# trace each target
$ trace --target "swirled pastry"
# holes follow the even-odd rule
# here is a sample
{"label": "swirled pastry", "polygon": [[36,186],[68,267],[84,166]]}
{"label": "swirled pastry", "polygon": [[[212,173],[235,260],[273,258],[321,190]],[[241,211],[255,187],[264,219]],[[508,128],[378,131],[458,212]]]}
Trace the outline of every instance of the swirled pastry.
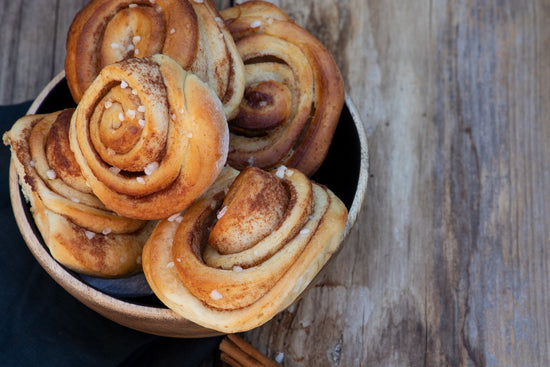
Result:
{"label": "swirled pastry", "polygon": [[342,78],[336,63],[328,50],[306,30],[293,22],[287,14],[273,4],[259,1],[251,1],[221,11],[245,64],[245,92],[237,117],[229,121],[231,130],[229,162],[234,168],[241,169],[251,165],[267,169],[282,165],[296,168],[310,176],[316,171],[325,158],[343,107],[345,94]]}
{"label": "swirled pastry", "polygon": [[160,221],[144,248],[143,259],[144,273],[153,290],[162,302],[182,316],[200,325],[226,333],[245,331],[260,325],[291,304],[307,286],[340,245],[347,220],[347,210],[341,201],[328,189],[311,181],[299,171],[282,167],[274,172],[267,172],[258,168],[251,167],[239,172],[227,166],[208,192],[178,217]]}
{"label": "swirled pastry", "polygon": [[68,133],[70,120],[73,110],[69,109],[45,115],[28,115],[18,120],[8,132],[4,134],[4,142],[12,147],[12,161],[15,165],[24,196],[30,202],[32,215],[45,243],[56,260],[74,271],[88,275],[104,277],[117,277],[127,275],[141,270],[141,257],[142,249],[152,230],[154,223],[123,217],[106,208],[88,187],[69,147]]}
{"label": "swirled pastry", "polygon": [[165,218],[186,208],[210,186],[225,164],[228,150],[228,127],[221,102],[207,85],[194,75],[183,70],[175,61],[164,55],[155,55],[144,59],[132,58],[106,66],[86,91],[71,120],[70,139],[71,147],[85,177],[94,193],[112,210],[124,216],[140,219],[156,219]]}
{"label": "swirled pastry", "polygon": [[84,93],[103,67],[115,62],[131,57],[148,57],[159,53],[167,55],[180,64],[184,69],[197,75],[212,88],[223,103],[226,115],[230,118],[235,115],[244,90],[243,64],[230,34],[225,26],[213,1],[169,0],[92,0],[76,15],[69,30],[67,39],[65,69],[68,86],[75,101],[79,102]]}

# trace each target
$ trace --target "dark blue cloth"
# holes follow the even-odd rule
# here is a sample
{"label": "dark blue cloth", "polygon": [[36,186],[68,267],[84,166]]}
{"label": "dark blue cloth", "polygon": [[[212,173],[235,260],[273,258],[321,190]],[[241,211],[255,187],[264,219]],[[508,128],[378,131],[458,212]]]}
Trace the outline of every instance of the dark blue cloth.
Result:
{"label": "dark blue cloth", "polygon": [[[75,366],[200,366],[212,359],[220,341],[219,337],[199,339],[180,339],[155,336],[135,331],[108,320],[80,303],[55,282],[41,267],[31,254],[20,234],[12,212],[9,193],[9,171],[10,149],[2,145],[0,152],[0,277],[0,366],[36,366],[40,365]],[[0,135],[11,128],[12,124],[28,110],[30,101],[17,105],[0,107]]]}

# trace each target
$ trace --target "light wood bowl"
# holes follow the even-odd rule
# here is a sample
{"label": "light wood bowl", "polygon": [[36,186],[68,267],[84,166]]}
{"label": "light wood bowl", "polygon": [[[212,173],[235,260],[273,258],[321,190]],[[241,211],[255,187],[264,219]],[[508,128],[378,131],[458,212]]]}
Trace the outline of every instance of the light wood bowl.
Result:
{"label": "light wood bowl", "polygon": [[[105,292],[92,286],[78,275],[59,264],[50,254],[33,220],[28,203],[22,197],[16,171],[12,162],[10,169],[10,195],[15,218],[21,233],[28,247],[38,262],[57,283],[82,303],[107,318],[122,325],[139,331],[162,336],[189,338],[206,337],[220,335],[218,331],[208,329],[198,325],[178,315],[166,307],[154,296],[136,298],[116,296]],[[329,152],[322,166],[312,178],[316,181],[329,187],[346,205],[349,212],[344,241],[355,223],[363,202],[366,191],[368,176],[368,152],[365,131],[356,109],[349,97],[346,95],[345,105]],[[31,106],[26,114],[48,113],[75,106],[68,89],[64,73],[60,72],[43,90]]]}

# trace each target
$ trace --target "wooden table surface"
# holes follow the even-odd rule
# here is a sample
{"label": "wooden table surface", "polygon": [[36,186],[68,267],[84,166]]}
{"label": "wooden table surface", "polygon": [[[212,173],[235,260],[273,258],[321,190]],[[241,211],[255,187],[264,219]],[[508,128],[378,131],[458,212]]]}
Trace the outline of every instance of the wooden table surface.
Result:
{"label": "wooden table surface", "polygon": [[[346,89],[358,109],[367,134],[370,157],[369,181],[363,209],[349,238],[317,287],[310,290],[298,303],[262,327],[244,334],[247,339],[271,357],[283,352],[284,366],[550,366],[550,143],[550,0],[441,0],[437,1],[397,0],[285,0],[275,2],[331,49],[344,77]],[[11,104],[35,98],[51,78],[63,69],[66,33],[73,16],[87,0],[0,0],[0,104]],[[228,6],[230,1],[217,1],[220,7]]]}

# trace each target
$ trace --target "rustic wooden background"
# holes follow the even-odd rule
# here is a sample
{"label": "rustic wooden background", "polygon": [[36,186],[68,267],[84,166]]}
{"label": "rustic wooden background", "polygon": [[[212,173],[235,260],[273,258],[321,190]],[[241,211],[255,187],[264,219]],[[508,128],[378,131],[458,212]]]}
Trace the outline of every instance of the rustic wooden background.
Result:
{"label": "rustic wooden background", "polygon": [[[550,366],[550,121],[550,1],[546,0],[312,0],[274,1],[331,49],[342,71],[348,93],[357,106],[367,133],[370,156],[369,183],[362,213],[345,247],[331,264],[322,283],[307,293],[297,304],[267,324],[244,335],[269,357],[283,352],[286,366]],[[50,79],[63,69],[65,35],[72,18],[86,0],[0,0],[0,104],[11,104],[34,98]],[[218,1],[223,8],[231,2]]]}

